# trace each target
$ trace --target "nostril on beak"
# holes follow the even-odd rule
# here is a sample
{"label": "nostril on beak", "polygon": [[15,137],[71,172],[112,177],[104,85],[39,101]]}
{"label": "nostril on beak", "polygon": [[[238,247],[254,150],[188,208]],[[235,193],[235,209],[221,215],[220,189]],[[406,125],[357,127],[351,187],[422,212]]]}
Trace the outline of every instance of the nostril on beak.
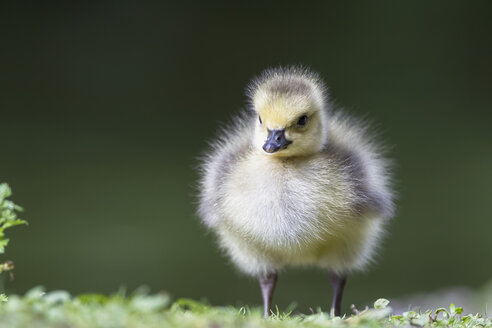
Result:
{"label": "nostril on beak", "polygon": [[284,134],[286,130],[268,130],[268,137],[263,146],[263,150],[268,153],[273,153],[279,150],[284,149],[292,142],[286,139]]}

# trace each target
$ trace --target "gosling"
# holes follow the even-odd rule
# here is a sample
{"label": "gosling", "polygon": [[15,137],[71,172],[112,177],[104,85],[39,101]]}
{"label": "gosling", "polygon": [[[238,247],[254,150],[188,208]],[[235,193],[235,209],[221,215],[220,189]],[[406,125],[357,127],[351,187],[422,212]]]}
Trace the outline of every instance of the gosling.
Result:
{"label": "gosling", "polygon": [[382,148],[369,133],[367,124],[332,108],[325,86],[318,74],[303,67],[288,67],[267,70],[252,81],[247,89],[249,109],[226,126],[203,159],[198,212],[205,225],[216,233],[220,245],[240,271],[258,278],[262,293],[265,317],[269,316],[272,298],[279,271],[288,266],[315,266],[328,270],[333,291],[331,314],[340,317],[343,292],[348,273],[365,268],[371,261],[382,236],[384,223],[393,215],[393,198],[390,182],[390,166]]}

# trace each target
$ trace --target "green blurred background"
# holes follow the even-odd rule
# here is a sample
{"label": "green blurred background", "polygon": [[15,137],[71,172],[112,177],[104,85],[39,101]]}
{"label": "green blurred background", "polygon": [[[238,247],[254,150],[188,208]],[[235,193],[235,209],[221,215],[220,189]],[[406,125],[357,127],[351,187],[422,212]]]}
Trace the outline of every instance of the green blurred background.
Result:
{"label": "green blurred background", "polygon": [[[27,208],[23,216],[31,225],[13,229],[6,257],[16,262],[15,280],[7,283],[8,291],[21,293],[36,285],[74,292],[115,292],[121,285],[131,290],[146,284],[154,291],[166,290],[176,297],[206,298],[214,304],[259,304],[257,281],[241,276],[217,249],[212,235],[204,230],[194,212],[198,157],[220,126],[245,104],[244,89],[250,78],[266,67],[282,64],[304,63],[319,71],[325,79],[335,100],[356,115],[366,115],[378,123],[396,161],[397,213],[376,263],[367,273],[350,276],[345,303],[365,304],[379,297],[390,297],[456,285],[479,287],[491,277],[492,269],[492,148],[491,79],[492,74],[491,1],[346,1],[311,3],[236,2],[220,5],[202,2],[165,3],[123,2],[15,2],[0,4],[0,181],[8,182],[14,190],[14,201]],[[290,270],[281,275],[275,299],[283,307],[295,301],[301,311],[320,305],[326,309],[331,297],[327,274],[318,270]]]}

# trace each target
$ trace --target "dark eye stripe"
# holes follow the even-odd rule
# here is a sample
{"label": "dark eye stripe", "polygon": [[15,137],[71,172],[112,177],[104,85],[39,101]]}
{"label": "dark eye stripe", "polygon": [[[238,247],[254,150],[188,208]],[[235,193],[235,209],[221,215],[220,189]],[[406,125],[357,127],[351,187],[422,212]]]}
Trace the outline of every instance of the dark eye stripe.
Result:
{"label": "dark eye stripe", "polygon": [[261,116],[258,116],[259,120],[259,123],[262,124],[262,121]]}

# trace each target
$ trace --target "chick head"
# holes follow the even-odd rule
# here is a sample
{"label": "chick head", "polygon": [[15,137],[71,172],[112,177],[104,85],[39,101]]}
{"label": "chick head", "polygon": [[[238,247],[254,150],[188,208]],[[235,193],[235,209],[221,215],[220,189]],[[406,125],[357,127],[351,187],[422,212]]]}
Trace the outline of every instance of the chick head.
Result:
{"label": "chick head", "polygon": [[280,157],[303,156],[317,152],[323,148],[326,139],[327,129],[324,123],[326,114],[325,105],[325,88],[317,75],[303,68],[293,68],[269,70],[265,71],[259,78],[253,81],[249,88],[249,94],[251,106],[258,116],[254,136],[254,145],[267,155]]}

